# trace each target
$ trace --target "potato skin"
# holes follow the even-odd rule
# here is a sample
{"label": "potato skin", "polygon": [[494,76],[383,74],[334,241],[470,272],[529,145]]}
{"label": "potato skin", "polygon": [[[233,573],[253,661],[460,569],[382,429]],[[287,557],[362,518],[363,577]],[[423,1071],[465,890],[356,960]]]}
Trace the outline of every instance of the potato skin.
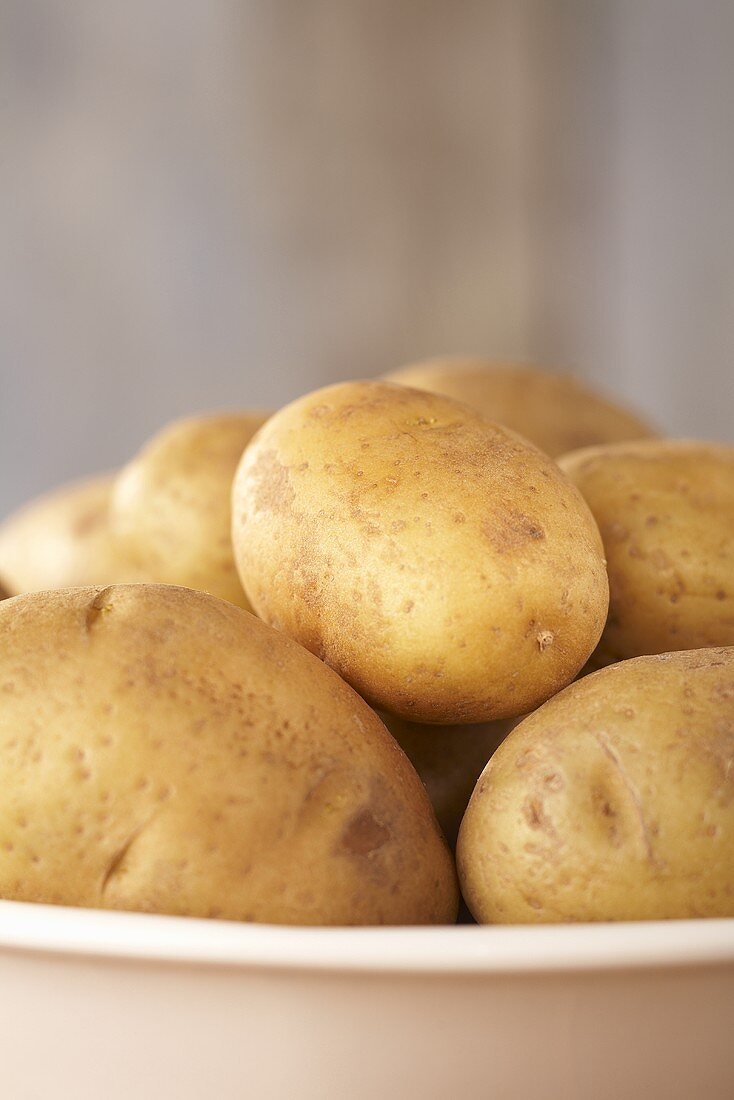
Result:
{"label": "potato skin", "polygon": [[477,785],[460,830],[457,859],[463,895],[479,923],[629,920],[734,916],[734,648],[720,648],[643,657],[610,666],[575,683],[518,725],[495,753]]}
{"label": "potato skin", "polygon": [[570,375],[548,371],[530,365],[495,363],[486,359],[456,356],[431,359],[406,366],[385,376],[391,380],[409,386],[448,396],[465,403],[490,420],[504,425],[524,436],[552,457],[593,444],[648,437],[656,434],[648,423],[633,413],[605,399]]}
{"label": "potato skin", "polygon": [[449,399],[387,383],[355,381],[308,394],[273,416],[244,454],[233,490],[233,544],[242,582],[256,613],[315,652],[378,708],[411,720],[443,724],[474,723],[524,714],[570,681],[595,647],[606,617],[608,593],[600,539],[594,521],[579,494],[545,455],[513,434]]}
{"label": "potato skin", "polygon": [[0,604],[0,763],[3,797],[0,819],[0,897],[81,906],[293,924],[433,923],[455,920],[458,898],[453,864],[418,777],[380,721],[348,686],[300,647],[233,605],[194,591],[166,586],[137,585],[34,594]]}
{"label": "potato skin", "polygon": [[87,585],[139,580],[139,572],[117,544],[109,526],[109,505],[113,475],[102,475],[66,485],[31,502],[5,520],[0,529],[0,579],[9,594]]}
{"label": "potato skin", "polygon": [[384,713],[381,718],[413,765],[426,788],[439,824],[450,847],[455,848],[459,827],[478,778],[493,753],[514,726],[510,720],[468,725],[436,726],[410,722]]}
{"label": "potato skin", "polygon": [[249,609],[237,575],[231,548],[231,494],[233,477],[243,451],[268,414],[247,412],[243,414],[195,417],[174,422],[157,434],[119,474],[114,487],[111,512],[113,528],[122,546],[148,580],[181,585],[204,591]]}
{"label": "potato skin", "polygon": [[592,662],[598,666],[633,656],[711,646],[734,645],[734,447],[685,441],[647,441],[581,450],[561,458],[560,465],[582,492],[598,523],[604,543],[610,584],[609,619]]}

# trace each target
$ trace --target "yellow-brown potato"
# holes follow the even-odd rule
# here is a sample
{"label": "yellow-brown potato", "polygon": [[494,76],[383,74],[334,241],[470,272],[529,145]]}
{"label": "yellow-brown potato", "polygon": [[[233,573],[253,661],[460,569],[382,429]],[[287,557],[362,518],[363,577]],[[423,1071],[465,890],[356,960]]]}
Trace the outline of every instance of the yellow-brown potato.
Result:
{"label": "yellow-brown potato", "polygon": [[633,413],[604,398],[573,377],[527,365],[497,363],[479,358],[445,357],[412,364],[388,375],[388,379],[413,387],[445,395],[464,402],[490,420],[503,424],[527,438],[553,457],[587,445],[648,437],[655,434],[650,425]]}
{"label": "yellow-brown potato", "polygon": [[105,475],[65,486],[30,503],[4,521],[0,529],[0,578],[7,591],[12,594],[82,585],[132,581],[138,579],[139,572],[117,544],[109,526],[109,502],[113,475]]}
{"label": "yellow-brown potato", "polygon": [[114,487],[112,506],[112,525],[126,552],[149,580],[182,585],[207,592],[248,608],[233,560],[231,541],[231,494],[233,477],[243,450],[267,416],[261,413],[235,414],[184,419],[166,427],[148,443],[119,476]]}
{"label": "yellow-brown potato", "polygon": [[19,900],[290,924],[448,923],[456,918],[457,896],[454,867],[419,778],[381,722],[349,687],[305,650],[239,608],[199,592],[170,586],[134,585],[27,595],[0,603],[0,897]]}
{"label": "yellow-brown potato", "polygon": [[307,395],[273,416],[244,454],[233,491],[233,539],[238,567],[247,594],[259,616],[310,648],[378,708],[417,721],[446,724],[479,722],[524,714],[571,681],[598,641],[606,617],[608,593],[601,543],[595,523],[581,496],[550,459],[525,441],[452,400],[384,382],[357,382],[338,385]]}
{"label": "yellow-brown potato", "polygon": [[410,722],[384,713],[382,717],[388,729],[411,761],[426,788],[440,826],[450,846],[454,849],[460,824],[478,778],[493,753],[513,726],[512,721],[501,721],[470,725],[437,726]]}
{"label": "yellow-brown potato", "polygon": [[457,857],[463,894],[474,916],[482,923],[626,920],[734,916],[734,649],[724,647],[637,658],[601,670],[572,685],[518,725],[493,756],[473,794],[459,834]]}
{"label": "yellow-brown potato", "polygon": [[734,447],[683,441],[648,441],[581,450],[560,460],[561,467],[580,489],[597,521],[605,547],[610,586],[610,604],[608,622],[593,660],[597,666],[633,656],[709,646],[734,645]]}

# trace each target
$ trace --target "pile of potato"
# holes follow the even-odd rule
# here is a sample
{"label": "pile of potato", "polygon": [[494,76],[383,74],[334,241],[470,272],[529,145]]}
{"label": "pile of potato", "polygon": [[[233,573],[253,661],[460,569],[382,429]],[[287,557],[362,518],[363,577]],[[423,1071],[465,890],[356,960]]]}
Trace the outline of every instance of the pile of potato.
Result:
{"label": "pile of potato", "polygon": [[659,439],[643,421],[561,375],[474,360],[437,360],[404,368],[383,380],[342,383],[304,396],[273,415],[250,413],[183,420],[162,431],[119,473],[75,485],[31,504],[0,527],[0,598],[0,660],[0,898],[289,924],[422,924],[455,922],[461,892],[475,920],[492,923],[734,916],[734,446]]}

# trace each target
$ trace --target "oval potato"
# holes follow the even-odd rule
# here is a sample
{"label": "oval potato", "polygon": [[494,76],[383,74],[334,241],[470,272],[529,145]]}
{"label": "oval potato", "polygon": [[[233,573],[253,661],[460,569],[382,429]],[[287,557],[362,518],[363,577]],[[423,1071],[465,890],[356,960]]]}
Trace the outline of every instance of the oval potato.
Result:
{"label": "oval potato", "polygon": [[109,525],[109,505],[113,475],[103,475],[64,486],[33,501],[5,520],[0,529],[0,577],[7,591],[13,594],[86,585],[133,581],[139,579],[139,572],[117,544]]}
{"label": "oval potato", "polygon": [[559,460],[564,471],[580,489],[596,519],[604,542],[610,586],[609,616],[600,644],[592,659],[596,666],[639,655],[710,646],[734,645],[734,447],[677,440],[639,442],[581,450]]}
{"label": "oval potato", "polygon": [[355,382],[329,387],[302,398],[270,418],[243,456],[233,491],[233,543],[240,576],[253,607],[263,619],[295,638],[335,669],[376,707],[412,720],[445,724],[478,722],[524,714],[571,681],[598,641],[606,615],[608,594],[601,542],[593,519],[577,490],[541,451],[454,401],[385,382]]}
{"label": "oval potato", "polygon": [[496,752],[478,782],[460,830],[457,855],[462,891],[470,909],[479,923],[629,920],[734,916],[734,648],[722,648],[643,657],[613,665],[576,682],[518,725]]}
{"label": "oval potato", "polygon": [[0,897],[18,900],[289,924],[387,924],[449,922],[456,917],[457,893],[453,864],[417,774],[376,716],[353,691],[305,650],[242,610],[199,592],[167,586],[137,585],[26,595],[0,604],[0,764],[3,795],[0,817]]}
{"label": "oval potato", "polygon": [[406,366],[387,375],[388,379],[409,386],[448,396],[465,403],[490,420],[505,425],[530,440],[552,457],[587,445],[648,437],[656,434],[648,423],[633,413],[599,395],[574,377],[528,365],[495,363],[486,359],[456,356],[431,359]]}
{"label": "oval potato", "polygon": [[112,506],[112,526],[126,553],[149,580],[187,586],[248,607],[234,564],[231,542],[231,495],[233,478],[244,448],[268,415],[261,412],[191,418],[177,421],[160,431],[120,473],[114,487]]}

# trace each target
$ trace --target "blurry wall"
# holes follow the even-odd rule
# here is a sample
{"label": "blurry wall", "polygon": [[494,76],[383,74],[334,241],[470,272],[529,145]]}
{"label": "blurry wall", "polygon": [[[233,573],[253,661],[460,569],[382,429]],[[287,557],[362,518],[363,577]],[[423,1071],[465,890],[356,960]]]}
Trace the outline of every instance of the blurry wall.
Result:
{"label": "blurry wall", "polygon": [[641,405],[667,431],[734,442],[734,4],[731,0],[549,0],[536,6],[528,33],[529,52],[538,59],[529,132],[535,187],[529,203],[533,255],[529,267],[530,354],[552,362],[568,362]]}
{"label": "blurry wall", "polygon": [[69,476],[118,464],[164,421],[183,413],[229,406],[273,406],[327,381],[380,372],[411,358],[452,349],[565,364],[642,404],[670,430],[729,438],[734,405],[734,126],[734,5],[727,0],[336,0],[131,0],[123,6],[84,0],[4,0],[0,6],[0,95],[4,110],[0,181],[0,512]]}

